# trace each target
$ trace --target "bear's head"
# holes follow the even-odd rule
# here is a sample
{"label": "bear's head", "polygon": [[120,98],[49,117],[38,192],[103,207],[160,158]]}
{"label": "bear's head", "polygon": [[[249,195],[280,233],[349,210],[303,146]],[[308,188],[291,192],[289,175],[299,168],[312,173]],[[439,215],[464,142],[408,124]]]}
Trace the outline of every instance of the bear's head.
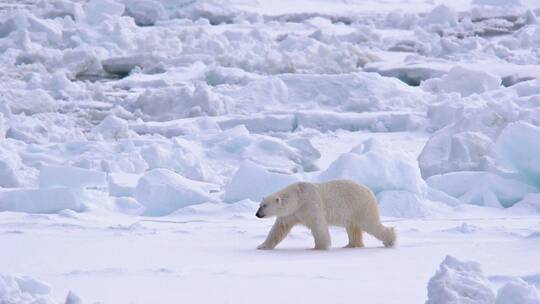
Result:
{"label": "bear's head", "polygon": [[256,216],[259,218],[271,217],[275,216],[279,217],[293,214],[299,207],[298,192],[296,185],[292,185],[282,190],[272,194],[264,198],[263,199],[258,210],[257,209]]}

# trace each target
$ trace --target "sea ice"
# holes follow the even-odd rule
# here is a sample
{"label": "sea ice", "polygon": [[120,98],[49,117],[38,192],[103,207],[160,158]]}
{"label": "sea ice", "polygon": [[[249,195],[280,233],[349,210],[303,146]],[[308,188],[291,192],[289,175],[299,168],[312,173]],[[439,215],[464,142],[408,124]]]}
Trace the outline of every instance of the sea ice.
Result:
{"label": "sea ice", "polygon": [[76,167],[62,166],[42,166],[40,170],[39,179],[40,188],[68,187],[77,190],[81,190],[87,187],[98,187],[107,188],[106,175],[104,172]]}
{"label": "sea ice", "polygon": [[496,153],[496,158],[498,162],[521,176],[525,182],[540,188],[540,128],[525,122],[517,122],[508,125],[502,132],[498,138],[494,148]]}
{"label": "sea ice", "polygon": [[20,276],[6,275],[0,274],[0,303],[35,304],[35,303],[46,304],[54,304],[58,303],[51,298],[51,287],[47,284],[27,276]]}
{"label": "sea ice", "polygon": [[56,213],[65,209],[70,209],[76,211],[83,211],[83,205],[75,192],[71,189],[63,187],[54,187],[56,188],[38,189],[19,188],[6,190],[0,190],[0,211],[10,211],[32,213]]}
{"label": "sea ice", "polygon": [[461,261],[451,256],[447,256],[440,265],[439,269],[434,276],[430,279],[427,287],[428,293],[428,299],[425,304],[493,304],[495,300],[495,296],[489,285],[489,282],[484,275],[478,263],[467,261]]}
{"label": "sea ice", "polygon": [[389,190],[391,191],[382,191],[377,196],[378,203],[381,214],[385,216],[404,218],[418,218],[431,217],[443,214],[451,209],[448,206],[440,202],[432,201],[428,200],[408,191],[399,190],[397,191]]}
{"label": "sea ice", "polygon": [[498,290],[496,299],[495,304],[512,304],[516,303],[523,304],[540,304],[540,297],[537,290],[534,285],[531,285],[521,279],[518,278],[506,284]]}
{"label": "sea ice", "polygon": [[208,192],[212,186],[208,184],[188,179],[167,169],[154,169],[146,172],[139,180],[135,190],[135,197],[137,201],[145,207],[145,215],[155,216],[166,215],[182,207],[205,202],[213,201]]}
{"label": "sea ice", "polygon": [[293,175],[282,174],[270,172],[252,162],[246,161],[239,168],[225,188],[223,199],[227,202],[234,202],[246,199],[250,199],[256,201],[260,201],[264,196],[272,193],[292,183],[299,181],[299,178]]}
{"label": "sea ice", "polygon": [[376,139],[369,139],[358,145],[349,152],[341,155],[326,170],[321,172],[317,179],[320,181],[327,181],[335,179],[350,179],[368,186],[376,193],[387,190],[403,190],[408,191],[414,194],[425,195],[427,186],[421,177],[419,169],[417,165],[406,160],[397,153],[393,153],[383,146]]}
{"label": "sea ice", "polygon": [[538,188],[517,180],[505,178],[489,172],[461,171],[463,172],[453,172],[440,175],[434,175],[425,180],[429,186],[442,191],[458,199],[464,203],[488,206],[493,207],[509,207],[525,197],[528,193],[539,192]]}
{"label": "sea ice", "polygon": [[448,93],[453,92],[457,92],[464,96],[468,96],[472,94],[478,94],[500,88],[501,82],[500,77],[483,71],[479,71],[464,67],[465,66],[454,66],[448,73],[439,79],[435,78],[424,81],[421,85],[425,90],[436,92],[444,92]]}

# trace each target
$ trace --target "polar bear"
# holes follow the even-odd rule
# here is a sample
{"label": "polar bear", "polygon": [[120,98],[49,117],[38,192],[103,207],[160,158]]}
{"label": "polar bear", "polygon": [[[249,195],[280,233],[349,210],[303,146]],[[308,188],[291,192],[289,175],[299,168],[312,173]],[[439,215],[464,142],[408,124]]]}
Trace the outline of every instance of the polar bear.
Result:
{"label": "polar bear", "polygon": [[315,241],[315,249],[324,250],[330,248],[331,242],[328,226],[332,225],[345,227],[348,235],[349,242],[346,248],[363,247],[362,232],[367,232],[383,242],[385,247],[393,247],[397,238],[393,227],[385,227],[381,223],[375,196],[369,188],[349,180],[335,180],[330,182],[320,183],[299,182],[290,185],[279,191],[274,193],[263,199],[256,214],[258,218],[277,216],[275,223],[265,241],[256,248],[261,249],[273,249],[281,242],[290,231],[294,225],[303,224],[311,230]]}

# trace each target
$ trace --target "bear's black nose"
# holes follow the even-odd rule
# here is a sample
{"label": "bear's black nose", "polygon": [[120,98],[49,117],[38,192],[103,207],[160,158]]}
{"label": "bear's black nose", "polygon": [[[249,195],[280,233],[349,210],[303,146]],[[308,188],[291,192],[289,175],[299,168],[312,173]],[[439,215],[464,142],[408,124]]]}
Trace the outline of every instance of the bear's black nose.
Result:
{"label": "bear's black nose", "polygon": [[256,213],[256,217],[261,218],[265,217],[264,216],[261,211],[260,208]]}

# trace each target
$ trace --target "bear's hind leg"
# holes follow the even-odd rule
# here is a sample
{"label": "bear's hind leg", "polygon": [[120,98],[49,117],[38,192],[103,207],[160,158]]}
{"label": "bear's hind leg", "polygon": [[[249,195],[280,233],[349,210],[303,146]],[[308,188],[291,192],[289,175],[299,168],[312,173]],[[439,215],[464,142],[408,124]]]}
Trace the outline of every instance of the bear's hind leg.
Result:
{"label": "bear's hind leg", "polygon": [[392,227],[386,227],[379,223],[376,223],[372,225],[368,225],[364,227],[364,231],[372,235],[381,241],[382,241],[385,247],[393,247],[395,244],[396,240],[396,236],[395,229]]}
{"label": "bear's hind leg", "polygon": [[358,227],[353,225],[349,225],[346,229],[348,234],[349,242],[345,247],[346,248],[353,248],[364,247],[363,240],[363,234],[362,236],[363,231]]}

